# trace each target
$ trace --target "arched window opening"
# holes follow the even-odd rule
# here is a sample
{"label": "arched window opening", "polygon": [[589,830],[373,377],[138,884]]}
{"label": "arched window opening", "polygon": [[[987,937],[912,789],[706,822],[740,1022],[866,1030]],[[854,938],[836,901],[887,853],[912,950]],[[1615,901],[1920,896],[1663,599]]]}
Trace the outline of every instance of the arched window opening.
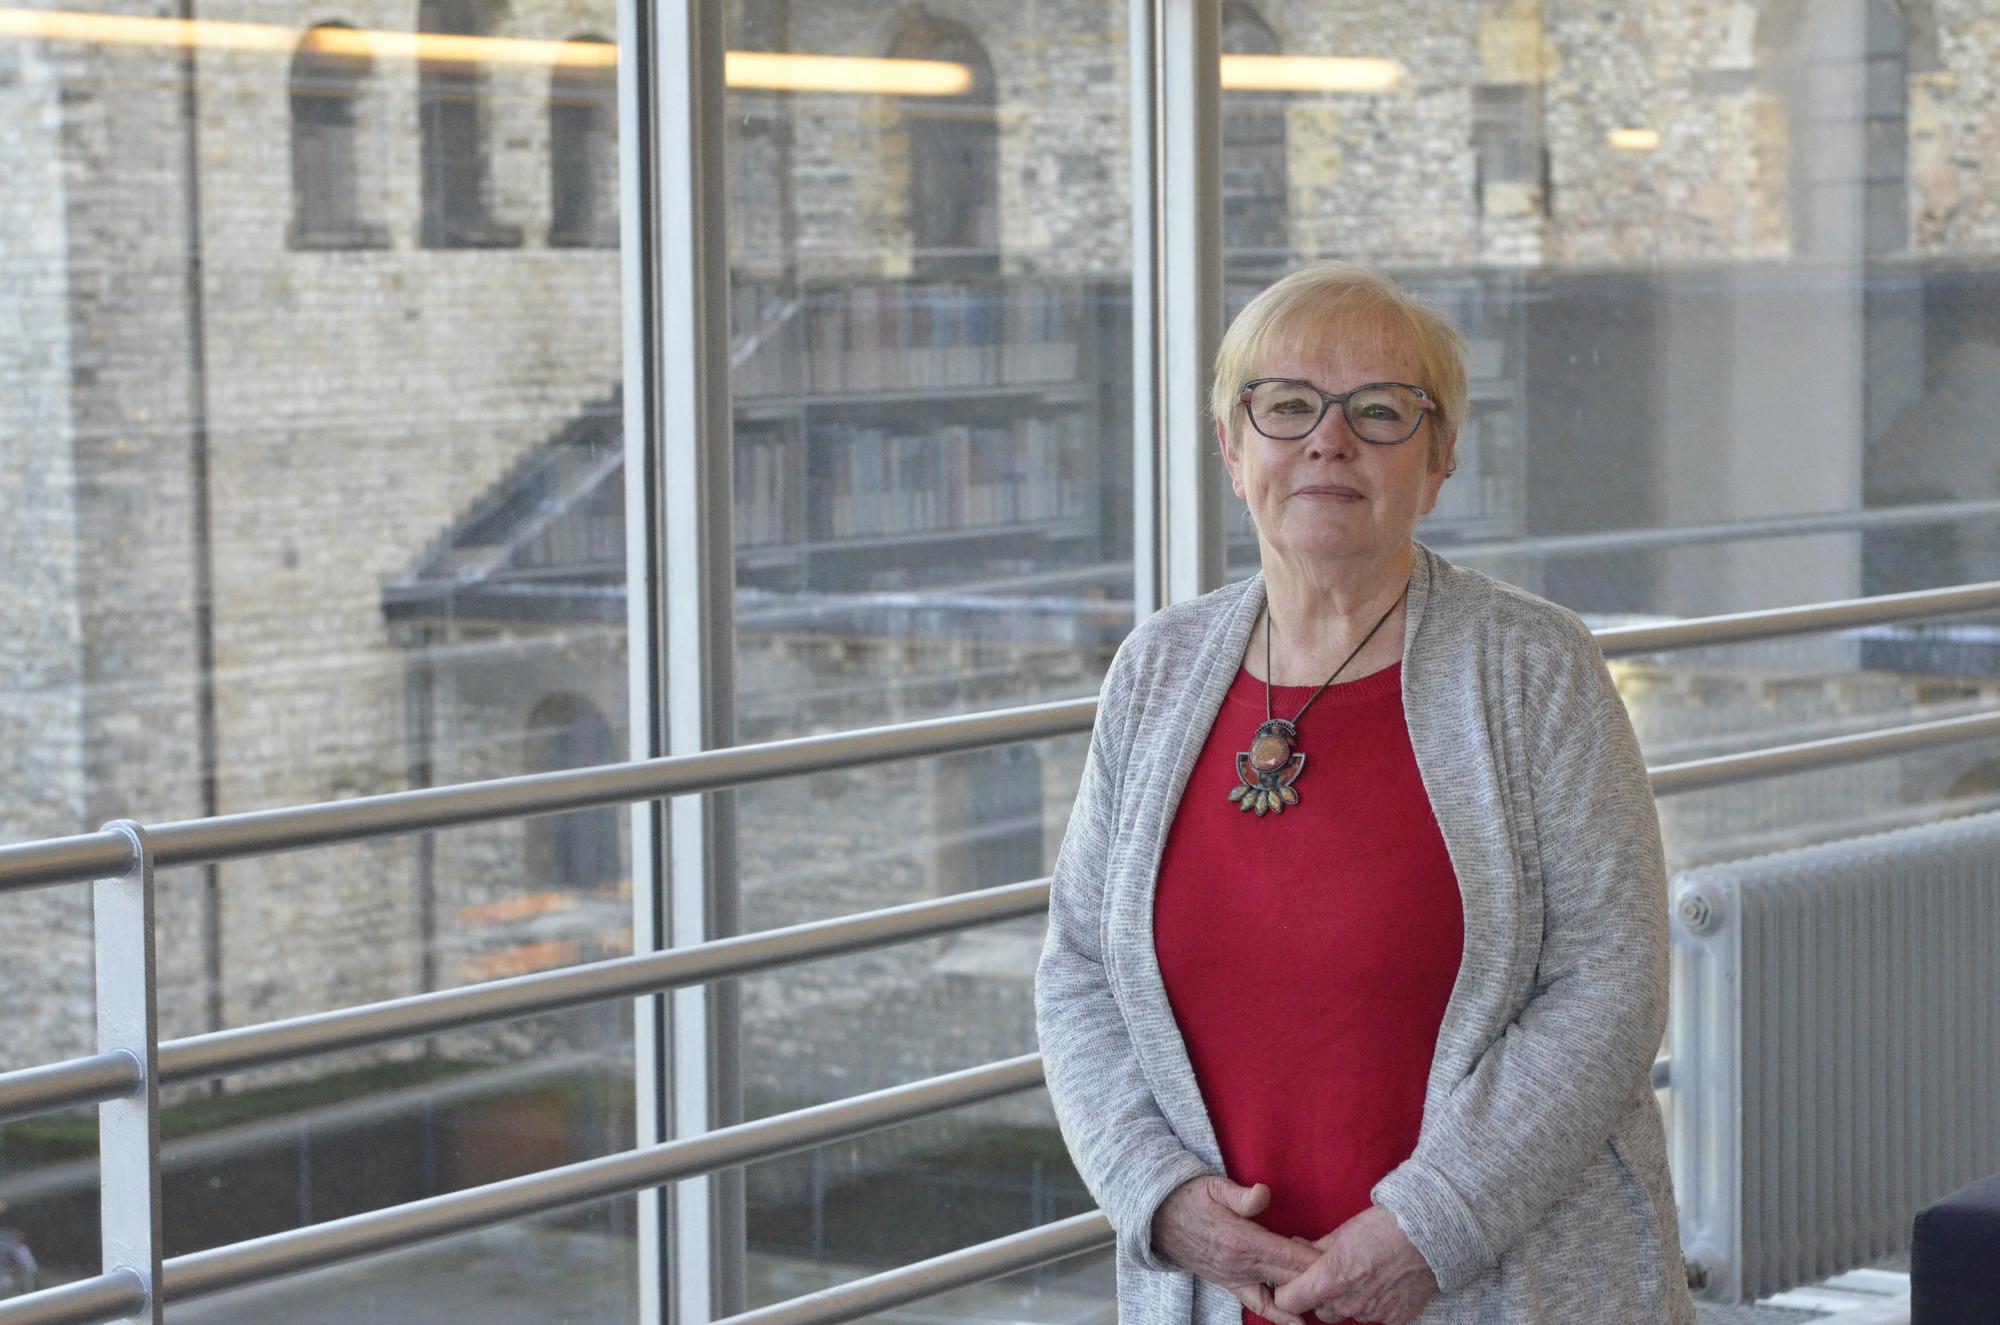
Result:
{"label": "arched window opening", "polygon": [[1544,135],[1543,89],[1539,83],[1484,84],[1473,88],[1472,116],[1475,202],[1482,218],[1506,219],[1550,214],[1550,161]]}
{"label": "arched window opening", "polygon": [[1030,746],[1012,745],[951,757],[944,762],[940,784],[937,863],[939,892],[950,893],[1039,877],[1046,872],[1042,767],[1040,754]]}
{"label": "arched window opening", "polygon": [[[422,177],[422,241],[426,247],[505,247],[520,242],[519,227],[497,225],[491,218],[489,202],[489,167],[486,148],[486,97],[482,70],[476,61],[427,58],[420,65],[418,90]],[[421,0],[418,25],[423,33],[474,36],[488,35],[498,8],[485,0]]]}
{"label": "arched window opening", "polygon": [[946,61],[965,65],[972,77],[967,91],[950,97],[908,97],[903,100],[902,114],[908,142],[909,212],[913,270],[920,276],[973,275],[998,271],[999,264],[999,169],[996,85],[990,60],[980,42],[960,26],[925,17],[906,30],[892,48],[894,57]]}
{"label": "arched window opening", "polygon": [[[1221,109],[1223,198],[1225,263],[1235,275],[1283,266],[1289,253],[1286,126],[1283,94],[1224,90]],[[1276,55],[1282,52],[1276,32],[1247,4],[1231,3],[1224,6],[1222,18],[1222,51],[1230,55]]]}
{"label": "arched window opening", "polygon": [[358,144],[362,97],[374,65],[363,38],[344,24],[321,24],[310,29],[300,41],[291,61],[289,80],[293,208],[288,240],[293,248],[360,248],[386,245],[386,229],[364,221]]}
{"label": "arched window opening", "polygon": [[602,38],[583,37],[570,40],[551,74],[549,105],[551,220],[549,244],[560,247],[616,247],[618,239],[616,66],[606,57],[614,48]]}
{"label": "arched window opening", "polygon": [[[621,816],[617,807],[599,807],[527,820],[526,858],[530,888],[591,892],[615,886],[625,878],[620,832]],[[593,706],[575,695],[557,694],[541,700],[530,713],[527,745],[531,769],[542,771],[615,763],[620,757],[611,727]]]}
{"label": "arched window opening", "polygon": [[1908,242],[1908,103],[1909,29],[1900,6],[1888,0],[1816,0],[1805,10],[1796,48],[1799,61],[1791,100],[1794,249],[1798,255],[1824,258],[1873,256],[1904,249]]}
{"label": "arched window opening", "polygon": [[1962,813],[1984,812],[2000,802],[2000,760],[1988,760],[1965,770],[1954,780],[1944,798],[1948,804],[1970,802],[1963,808]]}

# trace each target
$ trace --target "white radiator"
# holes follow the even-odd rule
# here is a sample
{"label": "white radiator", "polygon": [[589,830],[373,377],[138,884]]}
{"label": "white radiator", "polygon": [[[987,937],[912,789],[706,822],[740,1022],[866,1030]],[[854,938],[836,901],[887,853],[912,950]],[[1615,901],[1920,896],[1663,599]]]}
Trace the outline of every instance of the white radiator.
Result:
{"label": "white radiator", "polygon": [[1674,961],[1670,1032],[1670,1144],[1684,1252],[1699,1296],[1741,1303],[1833,1275],[1907,1247],[1914,1213],[1941,1196],[2000,1168],[2000,812],[1684,871],[1672,881]]}

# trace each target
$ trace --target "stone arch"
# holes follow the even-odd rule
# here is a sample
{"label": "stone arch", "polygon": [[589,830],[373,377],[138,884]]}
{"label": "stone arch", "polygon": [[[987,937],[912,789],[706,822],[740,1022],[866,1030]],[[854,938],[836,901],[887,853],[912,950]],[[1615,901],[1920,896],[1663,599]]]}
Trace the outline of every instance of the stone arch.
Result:
{"label": "stone arch", "polygon": [[1945,795],[1945,799],[1953,800],[2000,795],[2000,759],[1984,761],[1962,771],[1955,777]]}
{"label": "stone arch", "polygon": [[[619,239],[616,63],[592,58],[558,61],[551,71],[548,102],[551,218],[549,243],[559,247],[615,247]],[[583,54],[616,49],[605,37],[587,35],[570,38],[564,49],[580,48]]]}
{"label": "stone arch", "polygon": [[[525,864],[530,888],[565,888],[586,891],[611,887],[626,877],[619,810],[614,805],[526,820]],[[591,702],[573,693],[560,692],[543,697],[529,712],[526,735],[528,767],[538,772],[611,763],[621,758],[616,737],[607,721]]]}
{"label": "stone arch", "polygon": [[[1221,99],[1221,126],[1225,262],[1236,270],[1283,266],[1289,256],[1288,207],[1289,191],[1285,104],[1282,94],[1223,91]],[[1231,0],[1222,11],[1222,52],[1227,55],[1279,55],[1283,48],[1276,30],[1249,4]]]}
{"label": "stone arch", "polygon": [[1794,254],[1817,257],[1868,257],[1906,248],[1909,236],[1908,157],[1908,75],[1941,67],[1932,0],[1772,0],[1760,10],[1754,41],[1761,80],[1786,102],[1789,114],[1791,210]]}
{"label": "stone arch", "polygon": [[[1808,9],[1824,0],[1765,0],[1758,12],[1753,39],[1759,67],[1767,70],[1781,67],[1795,57],[1800,29]],[[1906,36],[1906,61],[1910,73],[1933,72],[1942,69],[1934,0],[1885,0],[1900,16]]]}
{"label": "stone arch", "polygon": [[966,91],[951,97],[905,97],[899,112],[908,144],[908,218],[913,270],[919,275],[977,275],[998,271],[1000,183],[996,78],[986,48],[968,28],[919,10],[907,20],[889,48],[892,57],[949,61],[965,65],[973,77]]}
{"label": "stone arch", "polygon": [[[419,62],[418,99],[421,175],[421,240],[426,247],[500,247],[519,243],[519,229],[495,225],[490,210],[489,110],[484,73],[475,61],[427,58]],[[421,33],[466,36],[491,36],[505,14],[501,0],[419,0],[418,28]]]}
{"label": "stone arch", "polygon": [[364,220],[359,138],[362,106],[373,79],[374,60],[363,35],[345,23],[325,22],[308,29],[293,52],[288,80],[293,208],[288,242],[295,248],[374,247],[386,241],[383,231]]}
{"label": "stone arch", "polygon": [[1043,772],[1041,753],[1031,744],[1014,744],[948,757],[941,762],[936,810],[938,892],[949,893],[1037,878],[1046,871]]}

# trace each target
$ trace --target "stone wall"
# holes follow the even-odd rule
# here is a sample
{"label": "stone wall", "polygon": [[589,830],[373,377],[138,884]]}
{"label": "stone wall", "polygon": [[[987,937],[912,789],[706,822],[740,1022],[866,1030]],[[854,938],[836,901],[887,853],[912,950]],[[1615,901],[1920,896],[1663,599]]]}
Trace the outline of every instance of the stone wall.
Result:
{"label": "stone wall", "polygon": [[[88,813],[84,733],[84,651],[79,585],[76,437],[70,399],[73,378],[69,335],[70,280],[64,219],[67,180],[59,139],[48,130],[58,111],[59,78],[49,65],[0,43],[0,177],[11,182],[0,194],[0,467],[8,515],[0,523],[0,564],[8,568],[0,594],[0,751],[0,839],[8,842],[74,832]],[[92,1015],[88,899],[80,890],[55,889],[0,897],[0,973],[35,969],[30,981],[0,974],[0,991],[21,1029],[32,1027],[37,1050],[72,1053],[88,1043]]]}

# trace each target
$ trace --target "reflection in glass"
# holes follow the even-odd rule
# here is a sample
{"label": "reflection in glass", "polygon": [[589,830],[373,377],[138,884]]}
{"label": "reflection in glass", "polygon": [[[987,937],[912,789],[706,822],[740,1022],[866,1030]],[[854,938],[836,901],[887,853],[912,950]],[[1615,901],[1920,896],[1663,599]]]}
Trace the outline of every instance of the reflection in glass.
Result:
{"label": "reflection in glass", "polygon": [[[1554,598],[1607,625],[1993,579],[2000,568],[2000,458],[1989,421],[2000,407],[2000,249],[1990,225],[2000,194],[1948,158],[1946,126],[1991,118],[1959,81],[1995,53],[1992,42],[1932,5],[1839,0],[1746,9],[1727,23],[1691,24],[1688,6],[1597,22],[1534,3],[1469,11],[1446,43],[1385,10],[1330,0],[1275,12],[1263,47],[1289,57],[1374,59],[1404,70],[1372,88],[1293,85],[1284,95],[1286,182],[1267,202],[1291,207],[1287,266],[1331,257],[1382,265],[1447,308],[1470,339],[1471,414],[1458,439],[1458,465],[1419,535],[1448,557]],[[1669,762],[1964,713],[1995,701],[2000,635],[1990,616],[1616,662],[1617,676],[1652,759]],[[1944,815],[1991,803],[1990,756],[1959,750],[1867,764],[1661,802],[1675,864],[1734,857]],[[1268,265],[1228,248],[1230,310],[1268,282]],[[1231,523],[1230,569],[1247,575],[1257,560],[1253,530]],[[1225,50],[1250,50],[1257,27],[1225,15]],[[1224,160],[1224,205],[1242,210],[1243,166]]]}
{"label": "reflection in glass", "polygon": [[[1267,269],[1277,274],[1289,250],[1287,223],[1289,197],[1287,135],[1284,93],[1265,90],[1240,90],[1224,85],[1221,106],[1222,179],[1225,263],[1240,274]],[[1222,10],[1222,50],[1225,55],[1277,56],[1283,51],[1277,34],[1252,5],[1232,0]]]}
{"label": "reflection in glass", "polygon": [[993,67],[984,47],[966,28],[919,11],[891,46],[893,59],[942,61],[962,66],[970,76],[966,91],[951,97],[906,97],[901,108],[908,155],[908,215],[914,270],[921,275],[960,276],[994,272],[999,268],[999,147]]}
{"label": "reflection in glass", "polygon": [[[554,246],[615,246],[618,236],[616,72],[610,61],[558,63],[549,78],[550,245]],[[610,48],[599,38],[577,38],[588,47]]]}
{"label": "reflection in glass", "polygon": [[[75,833],[120,816],[154,822],[293,805],[623,758],[627,732],[618,267],[616,247],[553,253],[551,93],[592,93],[589,206],[617,195],[602,59],[558,66],[572,31],[610,29],[613,18],[441,0],[403,18],[263,6],[240,22],[12,9],[0,13],[1,246],[15,276],[0,287],[0,366],[0,491],[10,511],[0,557],[21,571],[0,613],[1,842]],[[162,873],[159,878],[161,1031],[168,1039],[543,969],[630,949],[626,815],[612,809]],[[632,1137],[630,1008],[612,1004],[171,1088],[164,1095],[167,1251],[176,1254],[625,1147]],[[12,1012],[0,1070],[88,1052],[93,1004],[89,889],[57,888],[0,899],[0,998]],[[80,1112],[0,1126],[0,1224],[24,1233],[49,1283],[97,1268],[94,1118]],[[632,1220],[607,1208],[548,1222],[579,1260],[628,1257]],[[293,1284],[280,1311],[258,1298],[233,1318],[306,1320],[339,1304],[327,1280]],[[635,1287],[623,1269],[608,1274],[571,1318],[630,1320]],[[442,1291],[424,1320],[496,1319],[470,1297]],[[369,1319],[366,1262],[340,1280],[347,1320]],[[610,205],[588,212],[590,244],[616,235]],[[421,1250],[375,1283],[415,1280]]]}
{"label": "reflection in glass", "polygon": [[[736,509],[738,740],[751,741],[1091,694],[1131,621],[1129,143],[1123,8],[1091,0],[1040,11],[990,0],[886,14],[745,0],[732,12],[731,49],[957,66],[959,91],[923,90],[906,78],[895,96],[810,95],[734,85],[728,97]],[[1074,793],[1083,741],[1069,738],[762,784],[735,793],[742,925],[757,930],[1046,876]],[[1020,1229],[1084,1207],[1041,1095],[751,1169],[746,1178],[751,1306]],[[1032,1050],[1031,982],[1041,925],[1004,925],[747,979],[742,983],[741,1072],[751,1117],[816,1103]]]}
{"label": "reflection in glass", "polygon": [[[423,224],[423,243],[432,248],[505,246],[519,241],[518,227],[497,224],[490,213],[489,114],[483,66],[475,60],[435,56],[419,61],[418,115],[421,127]],[[418,20],[420,32],[478,37],[486,35],[496,8],[484,0],[422,0]]]}

